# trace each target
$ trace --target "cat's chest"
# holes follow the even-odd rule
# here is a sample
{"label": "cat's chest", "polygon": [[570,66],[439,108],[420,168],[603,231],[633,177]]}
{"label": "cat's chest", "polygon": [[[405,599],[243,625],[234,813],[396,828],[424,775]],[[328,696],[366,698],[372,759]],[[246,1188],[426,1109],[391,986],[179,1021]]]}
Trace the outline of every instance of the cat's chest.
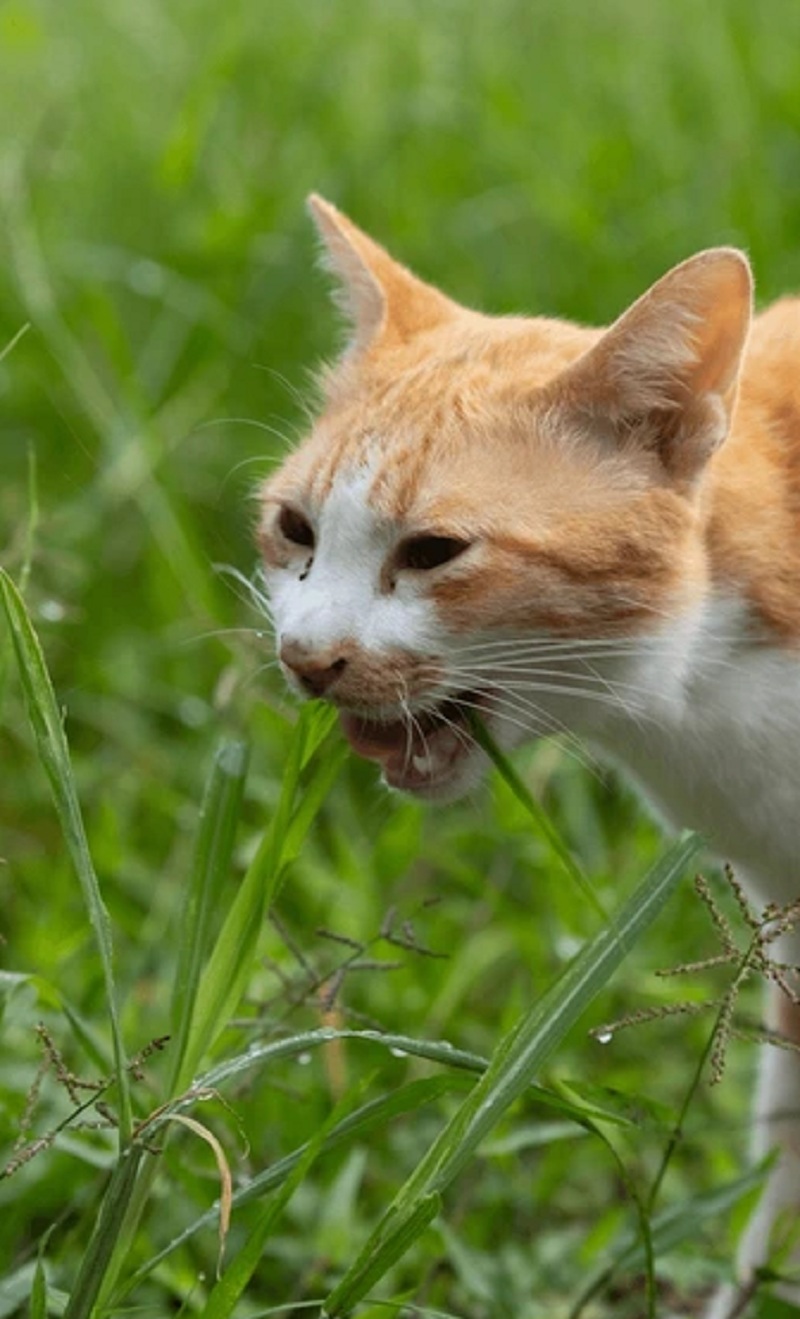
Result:
{"label": "cat's chest", "polygon": [[774,648],[764,648],[704,664],[701,657],[685,686],[684,702],[658,709],[651,720],[621,722],[604,731],[601,744],[629,771],[673,824],[702,831],[717,854],[752,875],[769,900],[786,901],[800,890],[800,654]]}

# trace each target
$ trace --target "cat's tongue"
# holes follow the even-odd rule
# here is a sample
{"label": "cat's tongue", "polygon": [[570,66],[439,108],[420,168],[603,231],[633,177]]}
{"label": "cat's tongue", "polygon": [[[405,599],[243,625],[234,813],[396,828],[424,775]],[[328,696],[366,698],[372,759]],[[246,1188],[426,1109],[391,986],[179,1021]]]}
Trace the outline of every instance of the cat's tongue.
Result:
{"label": "cat's tongue", "polygon": [[464,748],[464,741],[451,723],[441,722],[428,715],[418,716],[412,723],[400,720],[384,722],[370,720],[356,714],[342,711],[340,715],[342,731],[353,749],[360,755],[380,763],[386,780],[396,787],[412,791],[429,785],[447,771]]}

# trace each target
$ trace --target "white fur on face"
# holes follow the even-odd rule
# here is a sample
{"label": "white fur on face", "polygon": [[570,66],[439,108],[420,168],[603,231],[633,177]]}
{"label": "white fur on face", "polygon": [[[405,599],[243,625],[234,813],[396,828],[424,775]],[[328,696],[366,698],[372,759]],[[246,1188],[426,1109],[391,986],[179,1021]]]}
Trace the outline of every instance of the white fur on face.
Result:
{"label": "white fur on face", "polygon": [[356,642],[361,649],[377,653],[400,650],[418,653],[438,649],[440,629],[423,587],[404,577],[391,593],[381,586],[381,572],[398,538],[398,531],[379,517],[368,501],[373,475],[368,465],[340,473],[328,494],[315,527],[316,544],[308,571],[272,570],[267,573],[278,642],[297,642],[312,652],[329,653],[345,642]]}

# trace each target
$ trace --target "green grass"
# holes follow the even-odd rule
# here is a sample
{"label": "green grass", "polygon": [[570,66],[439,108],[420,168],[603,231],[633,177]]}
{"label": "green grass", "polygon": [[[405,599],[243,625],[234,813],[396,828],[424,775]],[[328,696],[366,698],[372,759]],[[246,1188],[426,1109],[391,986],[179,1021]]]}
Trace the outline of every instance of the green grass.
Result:
{"label": "green grass", "polygon": [[[674,261],[715,242],[748,247],[764,300],[800,283],[800,9],[789,0],[565,3],[392,0],[229,0],[5,0],[0,5],[0,425],[0,561],[8,576],[0,628],[0,1164],[13,1172],[0,1180],[0,1315],[235,1314],[342,1312],[352,1302],[360,1319],[398,1313],[501,1319],[644,1315],[655,1289],[661,1309],[698,1313],[703,1290],[727,1271],[753,1177],[744,1174],[745,1119],[756,1051],[733,1043],[723,1086],[693,1085],[714,1017],[685,1015],[622,1032],[604,1047],[587,1029],[640,1008],[675,1003],[676,987],[652,972],[715,951],[707,913],[686,884],[611,979],[610,961],[569,1017],[571,977],[613,939],[600,912],[628,912],[669,845],[615,777],[590,773],[553,743],[529,747],[474,800],[436,812],[383,794],[370,767],[350,759],[322,711],[299,712],[283,691],[256,613],[224,564],[251,573],[254,483],[303,427],[309,368],[339,342],[302,201],[312,188],[332,197],[423,275],[487,311],[538,310],[593,321],[609,319]],[[219,1168],[214,1148],[174,1117],[199,1121],[232,1175],[233,1214],[217,1282]],[[647,1199],[689,1092],[685,1126],[653,1205]],[[524,1036],[530,1046],[517,1088],[504,1090],[503,1068]],[[487,1096],[506,1095],[477,1128],[467,1119]],[[714,999],[720,982],[697,977],[687,996]],[[560,1022],[545,1051],[533,1022]]]}

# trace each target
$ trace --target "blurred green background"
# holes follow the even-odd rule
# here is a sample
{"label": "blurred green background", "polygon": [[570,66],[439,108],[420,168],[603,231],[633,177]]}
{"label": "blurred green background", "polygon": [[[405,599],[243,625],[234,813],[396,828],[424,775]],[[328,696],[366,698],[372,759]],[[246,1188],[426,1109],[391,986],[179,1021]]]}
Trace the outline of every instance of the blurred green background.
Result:
{"label": "blurred green background", "polygon": [[[162,1034],[176,928],[205,776],[221,733],[254,737],[240,862],[276,800],[294,712],[273,669],[268,640],[222,629],[259,627],[244,590],[218,565],[253,571],[254,484],[303,426],[310,368],[340,342],[303,204],[312,188],[331,198],[418,272],[463,301],[493,312],[532,310],[597,322],[611,318],[671,264],[703,246],[734,242],[751,252],[761,300],[800,285],[800,6],[790,0],[605,1],[309,0],[0,0],[0,351],[21,335],[0,361],[0,562],[24,587],[63,706],[92,846],[114,926],[130,1047]],[[414,924],[398,970],[346,977],[343,1014],[489,1052],[500,1028],[552,977],[593,925],[501,784],[469,804],[434,813],[386,798],[368,766],[348,765],[282,894],[279,929],[269,928],[240,1029],[248,1037],[319,1020],[311,984],[337,965],[343,950],[318,927],[376,947],[388,916]],[[519,1141],[490,1153],[396,1285],[469,1319],[560,1315],[626,1216],[609,1159],[575,1138]],[[28,729],[9,649],[0,638],[0,931],[10,980],[0,1042],[0,1164],[13,1148],[41,1052],[33,1027],[42,1018],[74,1068],[91,1072],[69,1016],[105,1028],[99,968]],[[326,1162],[295,1198],[254,1282],[249,1311],[314,1295],[341,1269],[436,1127],[421,1122]],[[101,1132],[65,1136],[0,1187],[0,1271],[22,1280],[0,1314],[17,1312],[42,1232],[53,1223],[53,1279],[66,1290],[84,1246],[110,1147]],[[610,902],[644,872],[663,844],[633,798],[607,776],[587,773],[555,746],[538,747],[520,763]],[[696,1022],[601,1050],[578,1031],[562,1063],[566,1071],[666,1106],[680,1102],[704,1037]],[[328,1111],[332,1081],[317,1058],[300,1075],[295,1066],[235,1101],[251,1146],[240,1165],[248,1172],[294,1147]],[[744,1152],[740,1116],[754,1057],[743,1050],[727,1086],[699,1103],[695,1135],[675,1173],[673,1194],[695,1194],[734,1171]],[[688,893],[621,978],[603,1016],[671,992],[646,972],[709,951],[704,916]],[[209,1151],[188,1147],[158,1221],[147,1221],[132,1256],[138,1263],[215,1198]],[[199,1307],[216,1252],[213,1230],[173,1257],[136,1300],[153,1316]],[[672,1267],[688,1314],[715,1250],[721,1272],[731,1249],[730,1222],[721,1220]],[[351,1056],[350,1079],[392,1085],[406,1063]],[[66,1110],[63,1089],[45,1082],[32,1130],[48,1131]],[[239,1159],[237,1123],[221,1107],[214,1119]],[[637,1314],[635,1289],[602,1312]],[[653,1157],[644,1134],[632,1163]]]}

